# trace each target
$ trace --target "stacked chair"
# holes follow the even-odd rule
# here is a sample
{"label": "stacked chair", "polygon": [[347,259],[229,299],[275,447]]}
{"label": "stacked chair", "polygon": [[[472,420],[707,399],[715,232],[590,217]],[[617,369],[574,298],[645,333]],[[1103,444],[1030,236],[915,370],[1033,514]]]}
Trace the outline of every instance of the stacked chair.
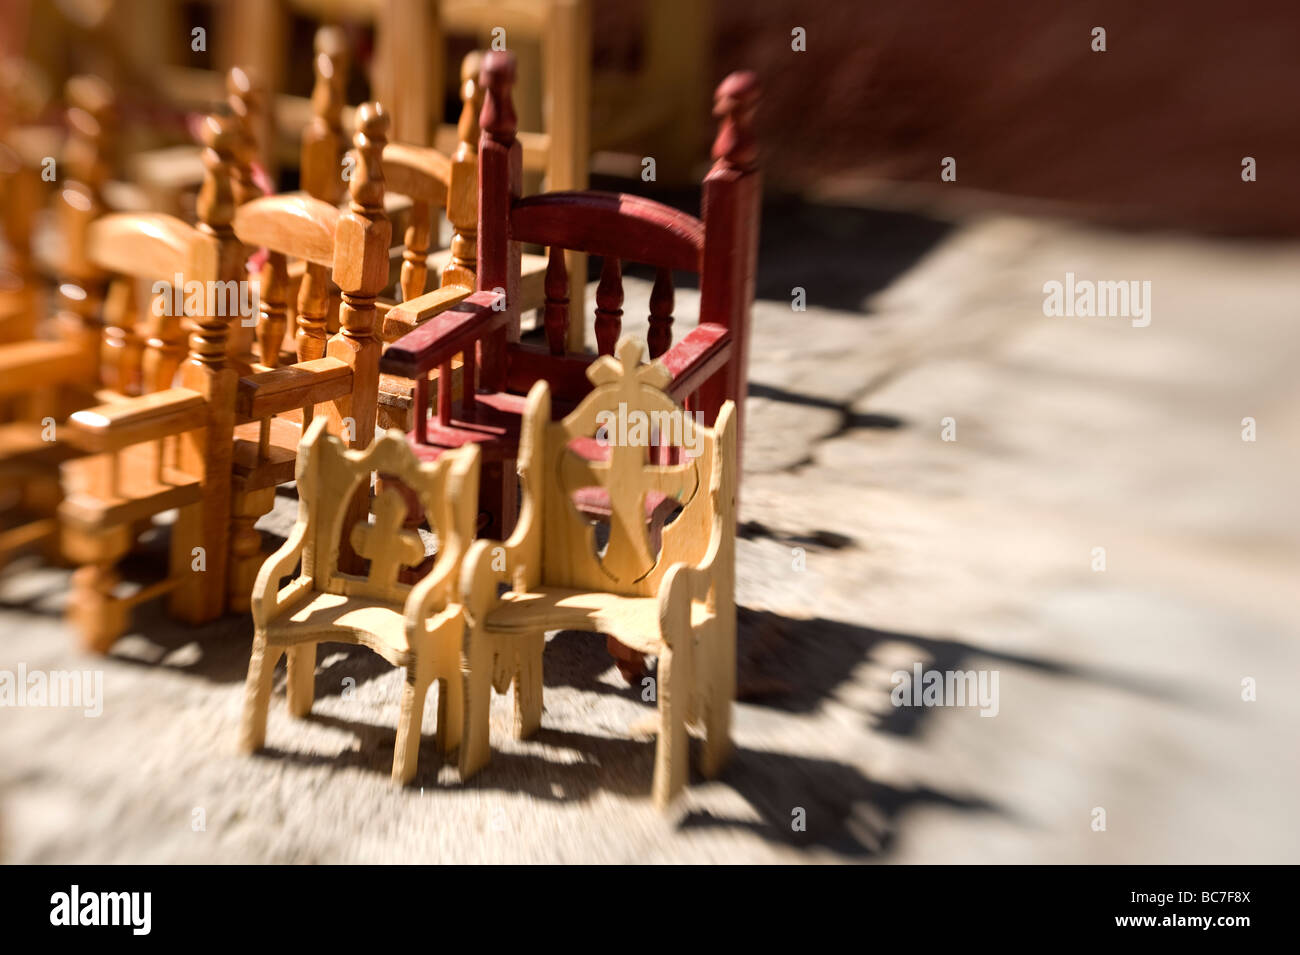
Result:
{"label": "stacked chair", "polygon": [[[490,761],[490,698],[513,687],[516,735],[528,736],[542,724],[545,633],[558,629],[599,632],[630,680],[657,657],[658,737],[652,795],[665,808],[688,781],[689,734],[702,736],[700,773],[716,775],[728,759],[735,674],[734,534],[760,190],[753,127],[758,88],[752,74],[732,74],[716,90],[718,127],[699,218],[636,195],[562,189],[524,195],[527,153],[514,108],[515,56],[499,50],[464,60],[454,149],[390,138],[390,114],[376,101],[344,113],[340,35],[325,30],[318,39],[313,113],[302,139],[301,192],[276,194],[260,163],[257,136],[267,98],[242,70],[231,71],[225,107],[198,123],[202,172],[193,225],[165,212],[107,213],[102,193],[108,101],[93,85],[74,90],[66,168],[55,209],[63,243],[59,313],[46,340],[35,338],[28,262],[31,209],[16,207],[5,229],[18,291],[0,300],[14,320],[0,345],[0,488],[8,494],[0,554],[41,541],[75,566],[68,613],[86,648],[105,652],[128,627],[132,607],[165,596],[169,616],[191,626],[251,611],[254,633],[239,740],[249,753],[265,746],[275,664],[287,657],[289,712],[301,718],[312,709],[318,643],[362,644],[406,672],[391,777],[400,784],[416,778],[425,699],[437,687],[437,749],[456,756],[465,781]],[[655,276],[645,345],[622,335],[623,263],[647,265]],[[167,516],[167,569],[134,592],[123,588],[121,565],[143,534]],[[266,558],[257,524],[291,481],[299,497],[298,519],[283,546]],[[674,272],[699,276],[699,320],[674,342]],[[581,345],[586,256],[599,256],[594,355]],[[629,439],[610,430],[619,417],[678,423]],[[525,340],[522,315],[540,309],[543,342]],[[256,316],[240,315],[239,282],[256,287]],[[451,225],[448,248],[435,248],[440,213]]]}
{"label": "stacked chair", "polygon": [[[5,212],[14,285],[6,297],[8,342],[0,346],[0,499],[3,503],[0,527],[0,567],[21,551],[41,546],[51,558],[58,554],[59,465],[77,452],[60,433],[68,413],[95,403],[97,390],[114,384],[107,365],[101,366],[102,313],[106,282],[89,249],[91,227],[105,211],[103,188],[110,174],[108,158],[113,98],[103,83],[76,76],[67,85],[67,137],[61,158],[66,173],[52,211],[59,249],[54,267],[60,281],[54,317],[46,322],[36,310],[40,301],[37,270],[32,260],[30,227],[35,211],[23,205],[28,197],[6,201]],[[33,188],[35,184],[20,166],[7,177],[6,194]]]}

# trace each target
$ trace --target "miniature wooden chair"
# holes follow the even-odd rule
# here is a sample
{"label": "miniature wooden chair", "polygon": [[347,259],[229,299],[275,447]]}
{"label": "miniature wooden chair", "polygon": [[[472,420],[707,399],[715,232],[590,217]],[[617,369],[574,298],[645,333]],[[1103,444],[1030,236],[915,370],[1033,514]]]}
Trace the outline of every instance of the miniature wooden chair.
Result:
{"label": "miniature wooden chair", "polygon": [[[615,357],[601,357],[587,371],[595,388],[563,421],[551,422],[550,384],[539,380],[529,393],[519,459],[524,508],[514,532],[506,543],[478,540],[466,555],[461,589],[467,613],[465,719],[459,771],[467,779],[489,759],[488,716],[491,688],[503,693],[514,682],[516,733],[523,738],[539,728],[542,710],[542,658],[545,631],[577,629],[609,634],[641,653],[658,655],[657,696],[660,721],[653,789],[655,805],[665,808],[687,779],[687,726],[699,722],[705,735],[701,772],[710,777],[720,770],[730,751],[730,717],[735,681],[734,532],[736,406],[725,402],[712,429],[700,425],[665,393],[670,377],[661,364],[640,365],[642,346],[624,338]],[[608,546],[598,554],[594,530],[574,507],[574,494],[591,485],[605,488],[613,505]],[[652,492],[671,496],[683,506],[677,518],[663,530],[661,547],[656,554],[644,522],[645,497]],[[595,461],[575,451],[575,442],[593,440],[603,430],[610,454],[605,461]],[[652,464],[651,444],[681,448],[677,464]],[[641,441],[630,426],[623,435],[611,423],[644,421]],[[659,422],[658,441],[651,439],[651,422]],[[502,581],[512,588],[498,596]]]}
{"label": "miniature wooden chair", "polygon": [[[233,233],[248,246],[270,250],[261,278],[258,332],[264,362],[276,356],[285,332],[289,257],[308,262],[298,302],[296,363],[243,376],[237,386],[232,553],[229,598],[232,610],[247,610],[251,587],[261,561],[260,535],[253,528],[258,518],[272,508],[276,486],[292,481],[298,445],[317,408],[325,411],[335,432],[346,435],[349,446],[366,447],[374,439],[381,344],[376,335],[376,297],[387,281],[391,227],[384,211],[383,156],[388,120],[380,104],[362,106],[354,139],[357,161],[349,187],[351,199],[348,212],[306,195],[268,196],[245,203],[234,215]],[[341,288],[340,332],[326,336],[327,271],[332,267],[333,281]],[[360,495],[352,506],[359,515],[366,503]],[[352,567],[353,556],[345,545],[345,566]]]}
{"label": "miniature wooden chair", "polygon": [[[484,534],[503,537],[513,524],[516,501],[514,466],[525,393],[538,380],[549,381],[557,410],[572,409],[590,388],[584,373],[592,357],[566,351],[568,312],[564,250],[576,248],[605,258],[596,296],[596,336],[601,354],[611,354],[622,329],[621,260],[643,262],[658,270],[650,305],[649,351],[672,374],[668,393],[712,422],[726,399],[743,408],[756,251],[759,188],[752,123],[758,92],[753,74],[734,73],[718,87],[714,112],[722,119],[714,150],[715,163],[703,182],[703,220],[650,200],[623,194],[566,191],[519,198],[520,151],[510,93],[514,75],[513,57],[506,53],[489,53],[484,61],[482,82],[486,90],[479,155],[479,293],[389,346],[380,365],[385,373],[415,379],[418,407],[431,370],[440,368],[437,413],[427,421],[417,418],[411,439],[422,459],[432,459],[443,450],[477,442],[484,450],[481,508]],[[549,247],[545,311],[546,347],[519,342],[520,242],[531,242]],[[701,289],[700,324],[673,346],[673,270],[699,273]],[[458,402],[442,383],[455,355],[464,354],[464,393]],[[607,495],[595,488],[580,504],[594,516],[608,515]]]}
{"label": "miniature wooden chair", "polygon": [[[300,501],[299,518],[286,543],[264,563],[254,584],[252,609],[256,628],[247,681],[240,740],[243,750],[251,753],[264,746],[272,673],[281,654],[288,654],[288,703],[291,714],[303,717],[312,709],[317,642],[345,642],[366,646],[406,672],[392,771],[393,781],[403,785],[415,775],[426,691],[433,680],[439,683],[437,729],[439,749],[448,753],[460,744],[463,706],[460,658],[464,622],[457,589],[461,561],[473,535],[479,454],[471,447],[433,463],[419,464],[399,431],[386,432],[364,451],[346,451],[343,442],[326,432],[326,421],[316,420],[308,431],[298,452],[296,477]],[[402,529],[405,507],[402,495],[389,488],[374,499],[374,521],[351,522],[348,504],[360,491],[367,496],[373,474],[381,471],[402,481],[419,499],[432,519],[440,550],[433,571],[412,588],[398,581],[399,568],[424,560],[424,547],[417,532]],[[339,565],[340,543],[344,538],[370,563],[364,575],[349,573]],[[280,584],[301,562],[301,570],[283,590]]]}
{"label": "miniature wooden chair", "polygon": [[[228,328],[233,316],[193,311],[187,295],[185,305],[192,328],[187,356],[176,371],[178,386],[135,397],[124,397],[72,414],[67,426],[69,440],[88,455],[64,465],[65,498],[59,508],[65,554],[82,565],[74,576],[68,613],[89,648],[105,651],[124,630],[130,608],[165,593],[173,616],[192,625],[209,621],[222,614],[230,516],[231,449],[237,374],[227,359]],[[208,288],[237,281],[242,267],[242,249],[227,239],[234,207],[228,153],[230,130],[215,116],[204,125],[206,180],[198,203],[203,226],[196,230],[169,216],[135,217],[106,217],[93,227],[88,254],[108,270],[140,278],[172,280],[177,273]],[[127,597],[119,595],[117,565],[130,549],[145,522],[172,509],[179,511],[171,532],[169,571],[165,578]],[[156,384],[167,385],[171,371],[155,366]]]}
{"label": "miniature wooden chair", "polygon": [[[101,334],[100,316],[106,277],[87,251],[91,226],[104,211],[102,188],[108,177],[107,159],[112,94],[103,83],[87,77],[75,77],[67,83],[69,137],[65,152],[68,174],[59,192],[54,212],[62,242],[57,264],[60,280],[55,316],[48,330],[50,341],[26,334],[0,347],[0,401],[5,407],[0,432],[0,566],[19,551],[42,544],[51,558],[57,553],[58,527],[56,511],[60,499],[58,468],[73,452],[66,442],[56,440],[67,414],[94,403],[101,376],[99,361]],[[25,316],[28,332],[36,331],[30,315]]]}

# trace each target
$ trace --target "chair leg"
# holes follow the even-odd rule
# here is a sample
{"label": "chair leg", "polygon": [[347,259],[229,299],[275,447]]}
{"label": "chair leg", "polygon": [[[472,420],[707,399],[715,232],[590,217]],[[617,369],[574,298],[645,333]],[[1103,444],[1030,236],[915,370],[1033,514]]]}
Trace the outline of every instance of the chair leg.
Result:
{"label": "chair leg", "polygon": [[466,642],[468,649],[469,670],[461,676],[464,683],[463,702],[464,717],[459,759],[459,770],[462,780],[468,780],[487,763],[490,757],[490,707],[492,688],[493,654],[486,635],[472,627],[467,629]]}
{"label": "chair leg", "polygon": [[265,636],[258,635],[254,639],[246,685],[240,732],[240,747],[243,752],[252,753],[262,748],[265,742],[267,719],[274,669],[283,651],[280,647],[268,647]]}
{"label": "chair leg", "polygon": [[[224,613],[227,590],[225,575],[227,540],[213,541],[206,537],[203,526],[204,516],[202,506],[197,504],[180,509],[171,531],[169,577],[177,584],[168,596],[168,613],[174,619],[192,626],[202,625],[218,618]],[[207,549],[201,573],[195,566],[195,547]]]}
{"label": "chair leg", "polygon": [[230,541],[230,553],[228,605],[232,613],[246,613],[250,611],[253,586],[265,556],[262,550],[261,536],[254,526],[260,517],[271,511],[274,505],[275,491],[274,487],[244,493],[236,492],[234,497]]}
{"label": "chair leg", "polygon": [[437,724],[437,745],[440,753],[447,754],[457,749],[462,744],[465,713],[465,685],[460,673],[456,672],[439,681]]}
{"label": "chair leg", "polygon": [[713,778],[723,769],[732,752],[731,732],[732,707],[735,694],[736,672],[735,627],[726,628],[729,632],[706,635],[714,641],[709,649],[707,670],[700,674],[702,684],[700,698],[704,711],[705,741],[701,752],[700,771],[705,778]]}
{"label": "chair leg", "polygon": [[421,740],[423,711],[429,678],[422,672],[424,668],[418,660],[414,665],[406,668],[392,772],[392,781],[399,785],[405,785],[416,775],[419,746]]}
{"label": "chair leg", "polygon": [[78,530],[72,534],[63,534],[66,547],[71,559],[83,564],[73,575],[68,610],[68,619],[80,633],[82,645],[94,653],[106,653],[125,631],[128,623],[128,605],[112,594],[120,579],[117,569],[118,563],[128,552],[134,539],[128,527],[119,525],[103,531]]}
{"label": "chair leg", "polygon": [[[660,810],[666,809],[679,792],[683,789],[687,780],[689,752],[689,741],[686,724],[686,706],[690,683],[690,653],[667,648],[659,656],[657,683],[658,704],[660,723],[657,743],[652,795],[654,804]],[[684,645],[690,641],[688,632],[681,641]]]}
{"label": "chair leg", "polygon": [[518,645],[519,665],[515,681],[515,728],[516,738],[526,739],[540,728],[543,708],[543,655],[545,647],[545,633],[530,634],[520,640]]}
{"label": "chair leg", "polygon": [[309,714],[314,701],[314,681],[317,656],[315,642],[296,645],[287,651],[288,682],[287,687],[288,707],[291,715],[301,718]]}

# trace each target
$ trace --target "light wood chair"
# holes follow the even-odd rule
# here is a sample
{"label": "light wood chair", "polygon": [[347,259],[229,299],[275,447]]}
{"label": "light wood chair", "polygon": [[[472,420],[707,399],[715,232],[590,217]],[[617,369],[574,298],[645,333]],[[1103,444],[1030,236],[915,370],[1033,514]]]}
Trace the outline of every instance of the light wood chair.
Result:
{"label": "light wood chair", "polygon": [[[479,454],[471,447],[433,463],[419,464],[399,431],[383,434],[366,451],[348,451],[320,419],[309,428],[298,454],[296,477],[300,501],[299,518],[286,543],[263,564],[253,588],[254,639],[246,688],[240,739],[243,750],[251,753],[264,746],[273,668],[281,655],[288,655],[288,707],[293,716],[306,716],[313,703],[317,643],[340,642],[364,645],[406,672],[392,770],[392,781],[405,785],[416,773],[425,696],[432,681],[439,682],[437,729],[438,748],[448,753],[460,744],[463,707],[460,656],[464,621],[457,590],[461,562],[473,535]],[[437,535],[440,550],[432,572],[412,588],[398,581],[399,567],[422,562],[425,549],[417,532],[402,529],[405,507],[402,495],[390,488],[374,498],[374,519],[350,523],[348,503],[360,492],[368,496],[372,476],[380,471],[401,482],[420,499]],[[340,544],[344,538],[370,563],[364,574],[349,573],[339,566]],[[294,580],[281,589],[281,580],[291,574]]]}
{"label": "light wood chair", "polygon": [[[191,327],[187,357],[177,366],[161,348],[146,373],[162,390],[133,397],[114,396],[110,402],[74,413],[67,423],[68,440],[87,455],[64,465],[65,497],[59,508],[64,553],[81,566],[73,576],[68,613],[88,649],[105,651],[126,628],[131,607],[167,594],[171,616],[192,625],[210,621],[223,613],[230,515],[231,453],[237,373],[226,358],[230,316],[223,307],[195,312],[186,296],[187,317]],[[177,274],[206,288],[239,280],[243,249],[230,239],[229,222],[234,210],[229,156],[231,129],[215,116],[203,128],[208,175],[198,201],[202,226],[197,230],[167,215],[104,217],[92,227],[88,255],[106,270],[139,279],[172,281]],[[178,513],[171,529],[169,567],[165,577],[126,596],[118,592],[118,564],[151,520],[173,509]]]}
{"label": "light wood chair", "polygon": [[[642,347],[624,338],[615,357],[601,357],[587,371],[595,389],[566,418],[552,422],[549,384],[539,380],[528,395],[519,460],[523,505],[519,522],[508,541],[477,540],[466,555],[461,588],[467,616],[465,718],[459,770],[470,778],[490,757],[488,714],[492,688],[503,693],[514,683],[516,734],[524,738],[540,726],[542,711],[544,633],[555,629],[603,632],[641,653],[659,656],[656,694],[660,721],[652,795],[657,806],[665,807],[687,781],[687,726],[698,723],[705,736],[700,770],[708,777],[718,773],[729,756],[731,707],[735,688],[734,526],[736,407],[727,400],[712,429],[693,423],[664,391],[671,378],[660,362],[641,366]],[[613,507],[607,547],[598,553],[594,529],[575,508],[573,494],[593,485],[606,489]],[[644,520],[645,499],[651,492],[671,497],[682,506],[677,518],[663,530],[661,546],[655,550]],[[609,430],[611,419],[680,422],[675,436],[662,429],[653,448]],[[575,443],[596,440],[604,427],[609,457],[598,462],[575,451]],[[678,447],[677,463],[652,463],[672,460],[668,447]]]}
{"label": "light wood chair", "polygon": [[[361,107],[354,142],[357,159],[349,185],[350,203],[348,211],[307,195],[268,196],[243,204],[234,215],[233,232],[246,245],[270,250],[260,280],[260,311],[257,329],[264,369],[242,377],[238,384],[234,456],[232,551],[229,599],[233,611],[247,610],[252,585],[262,558],[260,538],[253,525],[273,506],[276,486],[292,481],[297,448],[314,414],[325,413],[335,434],[345,435],[349,446],[365,448],[375,436],[381,343],[377,335],[376,298],[387,282],[391,226],[384,210],[385,185],[382,159],[389,118],[377,102]],[[298,297],[295,363],[279,365],[277,344],[284,339],[287,322],[288,263],[293,258],[308,263]],[[338,333],[327,335],[328,278],[341,289]],[[354,567],[355,557],[345,543],[344,566]],[[366,501],[360,495],[351,505],[359,516]]]}
{"label": "light wood chair", "polygon": [[[102,189],[107,180],[112,96],[105,84],[87,77],[75,77],[67,83],[69,136],[64,151],[67,176],[60,187],[53,212],[60,241],[55,267],[60,279],[53,320],[42,324],[30,310],[17,315],[24,328],[11,327],[16,339],[0,346],[0,540],[0,566],[22,550],[40,546],[51,559],[58,555],[59,465],[76,452],[60,435],[68,413],[96,403],[104,369],[100,366],[101,322],[106,275],[89,253],[90,226],[106,211]],[[22,309],[34,307],[34,297],[22,294]],[[30,274],[23,282],[36,282]]]}

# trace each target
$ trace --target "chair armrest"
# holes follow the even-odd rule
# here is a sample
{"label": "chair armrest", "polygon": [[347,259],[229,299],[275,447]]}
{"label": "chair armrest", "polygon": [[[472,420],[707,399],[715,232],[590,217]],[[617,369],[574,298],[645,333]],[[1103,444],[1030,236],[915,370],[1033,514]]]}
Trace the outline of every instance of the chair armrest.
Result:
{"label": "chair armrest", "polygon": [[88,453],[113,453],[130,446],[185,433],[201,427],[208,421],[207,401],[201,393],[185,388],[177,388],[126,399],[73,413],[67,424],[68,441]]}
{"label": "chair armrest", "polygon": [[709,545],[705,555],[698,565],[692,566],[683,564],[689,581],[692,599],[712,603],[711,596],[714,590],[719,559],[721,555],[724,535],[721,523],[715,520],[711,531]]}
{"label": "chair armrest", "polygon": [[278,587],[279,581],[290,572],[298,561],[304,548],[308,526],[301,518],[283,545],[264,562],[260,568],[252,590],[251,610],[256,627],[261,630],[277,617],[298,596],[312,586],[312,578],[302,575],[282,589]]}
{"label": "chair armrest", "polygon": [[6,344],[0,348],[0,398],[24,394],[40,388],[88,381],[84,349],[67,342],[25,341]]}
{"label": "chair armrest", "polygon": [[426,293],[410,300],[391,307],[382,318],[382,341],[395,342],[432,318],[439,315],[473,295],[472,289],[458,285],[450,285]]}
{"label": "chair armrest", "polygon": [[[443,486],[443,493],[450,502],[451,527],[439,526],[440,552],[429,574],[414,586],[407,599],[404,611],[406,629],[412,634],[431,629],[430,618],[462,602],[458,589],[463,559],[472,545],[478,504],[481,451],[476,444],[443,454],[439,461],[450,469]],[[442,621],[434,621],[435,628]]]}
{"label": "chair armrest", "polygon": [[498,584],[509,579],[507,573],[493,567],[498,548],[504,547],[500,542],[481,538],[472,544],[463,561],[460,574],[460,597],[467,617],[474,622],[484,621],[490,613],[499,603]]}
{"label": "chair armrest", "polygon": [[669,349],[658,359],[673,378],[666,391],[678,404],[699,389],[707,380],[724,367],[730,357],[732,337],[728,328],[714,323],[702,323]]}
{"label": "chair armrest", "polygon": [[482,337],[506,327],[509,316],[508,310],[493,306],[504,299],[499,293],[480,291],[470,295],[458,304],[428,320],[390,345],[384,351],[380,364],[380,372],[410,379],[419,377],[450,360],[456,355],[470,348]]}
{"label": "chair armrest", "polygon": [[337,358],[326,357],[245,376],[239,380],[236,401],[236,413],[241,423],[260,420],[300,408],[325,402],[347,394],[352,390],[353,371],[349,365]]}

